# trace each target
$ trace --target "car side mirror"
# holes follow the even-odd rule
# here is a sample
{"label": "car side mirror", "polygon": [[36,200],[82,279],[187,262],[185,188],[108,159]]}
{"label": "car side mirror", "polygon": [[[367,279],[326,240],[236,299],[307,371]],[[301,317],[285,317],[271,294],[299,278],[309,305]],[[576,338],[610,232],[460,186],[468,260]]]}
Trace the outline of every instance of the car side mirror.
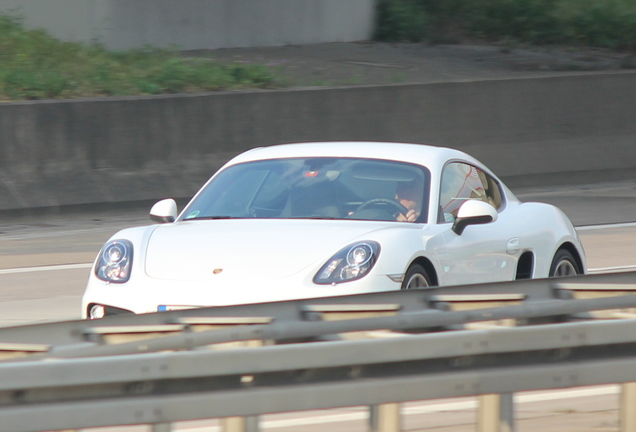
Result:
{"label": "car side mirror", "polygon": [[467,201],[460,207],[455,221],[451,229],[458,235],[461,235],[466,227],[470,225],[485,224],[496,221],[498,216],[496,209],[492,205],[480,200],[473,199]]}
{"label": "car side mirror", "polygon": [[154,204],[150,211],[150,218],[152,221],[161,223],[174,222],[176,219],[178,214],[177,211],[177,205],[174,199],[169,198],[160,201]]}

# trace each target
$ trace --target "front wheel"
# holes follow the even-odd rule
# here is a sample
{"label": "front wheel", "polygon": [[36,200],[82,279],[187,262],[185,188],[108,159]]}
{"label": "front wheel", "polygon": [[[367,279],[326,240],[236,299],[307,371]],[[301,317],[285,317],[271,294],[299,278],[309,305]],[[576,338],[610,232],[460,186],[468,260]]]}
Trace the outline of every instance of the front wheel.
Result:
{"label": "front wheel", "polygon": [[555,255],[551,264],[549,276],[552,277],[562,277],[573,276],[581,274],[582,272],[579,268],[578,264],[572,254],[568,251],[564,249],[560,249]]}
{"label": "front wheel", "polygon": [[431,280],[429,275],[425,268],[419,264],[414,264],[409,267],[406,273],[404,279],[402,283],[401,289],[411,289],[426,288],[431,286]]}

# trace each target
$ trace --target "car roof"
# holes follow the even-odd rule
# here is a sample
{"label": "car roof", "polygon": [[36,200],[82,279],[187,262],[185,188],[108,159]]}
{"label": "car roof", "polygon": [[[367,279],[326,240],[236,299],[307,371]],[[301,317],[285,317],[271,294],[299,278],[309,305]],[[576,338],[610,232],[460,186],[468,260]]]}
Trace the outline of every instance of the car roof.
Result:
{"label": "car roof", "polygon": [[421,164],[433,170],[440,169],[448,160],[461,160],[482,165],[476,159],[461,151],[449,148],[422,144],[387,142],[357,141],[336,141],[332,142],[316,142],[284,144],[256,148],[242,153],[231,160],[228,165],[258,160],[283,158],[304,157],[357,157],[390,160]]}

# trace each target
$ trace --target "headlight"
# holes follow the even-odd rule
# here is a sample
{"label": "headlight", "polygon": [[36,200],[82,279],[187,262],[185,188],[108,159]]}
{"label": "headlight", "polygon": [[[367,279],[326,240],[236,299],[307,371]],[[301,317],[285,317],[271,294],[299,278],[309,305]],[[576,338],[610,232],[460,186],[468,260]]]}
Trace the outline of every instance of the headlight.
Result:
{"label": "headlight", "polygon": [[133,255],[133,247],[131,242],[127,240],[114,240],[107,243],[102,249],[95,271],[96,276],[100,279],[108,282],[119,283],[124,283],[128,281],[130,277],[130,273]]}
{"label": "headlight", "polygon": [[346,247],[333,256],[318,272],[312,281],[317,284],[334,284],[351,281],[361,278],[369,272],[377,260],[380,251],[380,247],[378,243],[371,241],[354,243]]}

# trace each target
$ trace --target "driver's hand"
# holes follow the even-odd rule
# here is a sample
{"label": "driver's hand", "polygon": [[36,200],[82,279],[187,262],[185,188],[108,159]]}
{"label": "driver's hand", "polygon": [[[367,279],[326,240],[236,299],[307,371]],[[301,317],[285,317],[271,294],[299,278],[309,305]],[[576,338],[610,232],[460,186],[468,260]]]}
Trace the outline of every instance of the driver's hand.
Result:
{"label": "driver's hand", "polygon": [[411,209],[404,215],[400,212],[397,217],[397,221],[406,222],[415,222],[419,215],[419,213],[416,213],[415,210]]}

